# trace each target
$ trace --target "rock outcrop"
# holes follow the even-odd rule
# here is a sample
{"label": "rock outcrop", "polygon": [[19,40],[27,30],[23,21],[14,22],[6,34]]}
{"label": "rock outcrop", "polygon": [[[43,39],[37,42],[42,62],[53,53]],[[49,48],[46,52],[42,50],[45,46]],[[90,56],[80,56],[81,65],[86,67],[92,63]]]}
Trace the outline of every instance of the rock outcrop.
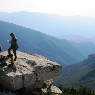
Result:
{"label": "rock outcrop", "polygon": [[95,54],[92,54],[88,55],[88,56],[87,60],[91,62],[95,60]]}
{"label": "rock outcrop", "polygon": [[[6,60],[7,66],[1,67],[3,66],[0,67],[0,84],[5,87],[5,88],[13,91],[24,88],[28,88],[32,89],[37,88],[41,88],[46,85],[46,87],[44,88],[52,87],[51,89],[55,87],[52,86],[53,80],[51,80],[55,77],[59,76],[62,70],[62,66],[58,64],[55,62],[53,62],[44,57],[40,55],[34,54],[30,54],[18,51],[17,50],[17,55],[18,57],[16,61],[15,62],[16,68],[16,72],[13,67],[8,66],[10,64],[10,60],[8,57]],[[2,51],[1,55],[7,56],[7,51],[3,52]],[[1,61],[0,64],[2,63]]]}

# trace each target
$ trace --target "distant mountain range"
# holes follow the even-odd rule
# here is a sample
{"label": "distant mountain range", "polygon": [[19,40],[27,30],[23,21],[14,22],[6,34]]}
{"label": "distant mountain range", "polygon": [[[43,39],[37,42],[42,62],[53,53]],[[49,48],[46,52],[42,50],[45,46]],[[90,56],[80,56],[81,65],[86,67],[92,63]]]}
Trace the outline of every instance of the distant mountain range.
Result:
{"label": "distant mountain range", "polygon": [[67,34],[69,35],[63,35],[56,38],[64,39],[70,41],[77,42],[78,43],[87,42],[91,42],[95,43],[93,38],[91,39],[92,38],[87,38],[82,36],[76,35],[71,35]]}
{"label": "distant mountain range", "polygon": [[57,77],[59,78],[56,78],[54,82],[58,85],[59,84],[60,84],[64,87],[62,88],[68,87],[66,88],[71,87],[76,87],[76,88],[80,86],[81,85],[82,85],[87,88],[91,88],[94,92],[95,90],[95,54],[92,54],[88,56],[88,58],[79,63],[67,66],[68,67],[63,68],[63,72],[62,72],[61,76]]}
{"label": "distant mountain range", "polygon": [[63,66],[65,66],[69,64],[73,64],[81,61],[88,56],[88,54],[94,53],[95,51],[95,45],[92,43],[78,43],[72,42],[65,40],[61,40],[51,36],[45,34],[38,31],[37,31],[27,28],[22,27],[17,25],[2,21],[0,21],[0,44],[2,45],[3,49],[3,51],[8,49],[10,45],[11,44],[7,43],[7,40],[11,40],[10,34],[11,32],[15,33],[15,34],[17,37],[18,38],[19,50],[24,52],[38,54],[42,55],[48,58],[53,61],[57,62]]}
{"label": "distant mountain range", "polygon": [[[11,44],[7,43],[7,40],[11,40],[10,33],[12,32],[16,35],[18,39],[19,51],[25,52],[33,54],[39,54],[44,56],[53,61],[57,62],[63,66],[63,70],[61,76],[57,77],[59,78],[54,79],[54,83],[57,85],[60,84],[64,87],[63,88],[67,87],[71,87],[73,86],[77,88],[78,86],[82,84],[82,85],[92,89],[93,90],[95,90],[95,65],[95,53],[95,44],[91,42],[95,42],[95,37],[94,39],[95,31],[95,19],[87,17],[76,16],[68,17],[63,17],[55,15],[49,15],[40,13],[22,12],[8,13],[4,12],[0,12],[0,45],[2,45],[4,51],[8,49],[10,45]],[[90,54],[92,54],[93,55],[88,55]],[[48,36],[51,35],[53,36]],[[73,64],[76,63],[78,64]],[[69,65],[72,64],[74,65]]]}
{"label": "distant mountain range", "polygon": [[[4,12],[0,12],[0,19],[7,22],[13,23],[17,25],[23,26],[29,28],[39,31],[43,32],[44,33],[55,37],[62,38],[62,39],[66,38],[67,37],[63,35],[68,35],[67,36],[73,35],[74,36],[73,40],[75,41],[79,41],[80,38],[82,42],[85,41],[87,42],[88,40],[89,39],[93,42],[95,42],[95,20],[94,18],[79,16],[66,16],[50,15],[42,13],[30,12],[16,12],[10,13]],[[85,39],[84,38],[88,38],[87,39],[87,40]],[[75,36],[78,35],[77,37]],[[63,36],[63,38],[61,37]],[[84,37],[83,39],[82,37]],[[80,37],[81,35],[81,38]]]}

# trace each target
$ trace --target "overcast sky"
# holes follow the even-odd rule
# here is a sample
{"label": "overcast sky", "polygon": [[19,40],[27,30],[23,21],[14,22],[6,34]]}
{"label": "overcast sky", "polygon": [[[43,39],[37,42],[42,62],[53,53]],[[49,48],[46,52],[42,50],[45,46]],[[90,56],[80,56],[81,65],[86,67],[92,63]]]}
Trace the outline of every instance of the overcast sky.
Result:
{"label": "overcast sky", "polygon": [[67,16],[79,15],[84,16],[89,16],[94,17],[95,15],[95,0],[0,0],[0,11],[13,12],[23,11],[34,12],[46,13],[51,14],[55,14]]}

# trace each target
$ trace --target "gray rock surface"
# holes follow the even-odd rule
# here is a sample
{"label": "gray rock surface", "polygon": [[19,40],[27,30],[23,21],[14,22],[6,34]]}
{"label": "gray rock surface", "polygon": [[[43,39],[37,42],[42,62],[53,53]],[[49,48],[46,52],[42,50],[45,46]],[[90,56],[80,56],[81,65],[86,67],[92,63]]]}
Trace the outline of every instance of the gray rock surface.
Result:
{"label": "gray rock surface", "polygon": [[55,86],[51,86],[51,92],[55,93],[55,95],[63,95],[61,90],[57,87]]}
{"label": "gray rock surface", "polygon": [[[41,89],[44,94],[44,95],[51,95],[51,94],[49,94],[49,93],[54,93],[54,95],[62,95],[62,91],[57,87],[52,85],[53,82],[52,78],[51,80],[44,81],[45,84],[44,84],[44,87],[42,88]],[[46,86],[45,85],[46,84]],[[48,93],[48,94],[47,94]]]}
{"label": "gray rock surface", "polygon": [[95,60],[95,54],[92,54],[88,55],[88,56],[87,60],[91,62],[94,60]]}
{"label": "gray rock surface", "polygon": [[[54,78],[55,77],[59,76],[62,70],[62,66],[58,64],[55,62],[53,62],[44,57],[40,55],[34,54],[28,54],[23,52],[17,51],[17,57],[18,57],[16,61],[15,60],[16,70],[15,72],[14,68],[7,66],[1,67],[0,70],[0,83],[6,87],[7,88],[12,90],[16,90],[21,88],[28,87],[30,86],[34,88],[34,87],[36,88],[40,87],[39,88],[43,85],[43,82]],[[1,54],[5,56],[7,56],[7,51],[3,52]],[[11,64],[9,63],[10,59],[6,59],[6,60],[7,65]],[[1,61],[0,63],[1,65]]]}

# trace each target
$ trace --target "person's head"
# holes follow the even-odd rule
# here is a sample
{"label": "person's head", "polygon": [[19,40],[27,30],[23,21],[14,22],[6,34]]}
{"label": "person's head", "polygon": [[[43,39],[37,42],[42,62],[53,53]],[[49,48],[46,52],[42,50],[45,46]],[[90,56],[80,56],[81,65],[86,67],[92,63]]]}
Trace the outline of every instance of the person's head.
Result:
{"label": "person's head", "polygon": [[13,37],[14,37],[14,33],[11,33],[10,36]]}

